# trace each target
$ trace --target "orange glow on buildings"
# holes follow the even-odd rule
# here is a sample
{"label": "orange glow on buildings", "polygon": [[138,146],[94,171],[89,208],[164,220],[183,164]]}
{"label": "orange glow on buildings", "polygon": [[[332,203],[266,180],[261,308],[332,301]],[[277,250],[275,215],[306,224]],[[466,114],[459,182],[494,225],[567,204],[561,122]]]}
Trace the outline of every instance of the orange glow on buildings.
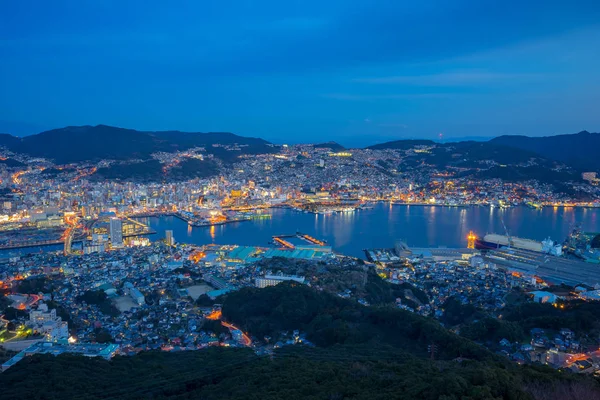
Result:
{"label": "orange glow on buildings", "polygon": [[213,320],[217,320],[221,319],[222,315],[222,314],[221,310],[215,310],[208,315],[207,314],[206,319]]}
{"label": "orange glow on buildings", "polygon": [[194,262],[195,263],[196,263],[205,257],[206,255],[203,251],[197,250],[199,251],[196,251],[189,256],[189,260]]}

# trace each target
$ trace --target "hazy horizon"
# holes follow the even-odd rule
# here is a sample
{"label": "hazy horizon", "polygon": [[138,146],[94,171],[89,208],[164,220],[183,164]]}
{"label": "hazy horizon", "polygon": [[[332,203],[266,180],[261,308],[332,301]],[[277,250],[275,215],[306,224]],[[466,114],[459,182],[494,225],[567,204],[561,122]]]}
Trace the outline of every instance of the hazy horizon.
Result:
{"label": "hazy horizon", "polygon": [[[339,139],[341,140],[329,139],[324,136],[318,139],[311,141],[302,140],[302,138],[294,138],[288,141],[279,139],[271,140],[265,137],[257,136],[243,135],[236,132],[229,132],[240,136],[251,137],[257,137],[268,141],[275,144],[315,144],[331,142],[335,142],[346,147],[363,147],[398,140],[416,140],[423,139],[443,143],[463,141],[486,141],[502,135],[490,136],[477,135],[467,136],[452,136],[448,137],[444,135],[440,139],[439,135],[435,137],[421,137],[415,136],[395,137],[384,137],[372,135],[356,136]],[[18,126],[18,124],[14,124],[4,121],[0,121],[0,134],[10,134],[17,137],[24,137],[42,133],[46,131],[64,128],[68,126],[76,126],[74,125],[68,125],[60,127],[36,130],[31,133],[24,133],[19,134],[11,133],[9,129],[3,129],[4,126]],[[530,136],[535,137],[553,136],[569,134],[576,134],[585,131],[596,133],[588,130],[584,129],[576,132],[560,133],[549,135]],[[130,129],[149,132],[158,131],[153,129],[145,130],[127,127],[113,126],[117,128]],[[193,131],[183,131],[181,132],[205,133],[210,131],[195,130]],[[34,126],[35,125],[23,124],[25,128]],[[167,129],[162,131],[177,131],[177,129]],[[78,125],[81,126],[96,126],[90,124]],[[225,133],[227,131],[212,131]],[[99,125],[109,125],[107,124],[96,124]],[[517,136],[522,134],[513,134]],[[531,135],[522,135],[526,137]],[[29,132],[29,130],[24,131]]]}

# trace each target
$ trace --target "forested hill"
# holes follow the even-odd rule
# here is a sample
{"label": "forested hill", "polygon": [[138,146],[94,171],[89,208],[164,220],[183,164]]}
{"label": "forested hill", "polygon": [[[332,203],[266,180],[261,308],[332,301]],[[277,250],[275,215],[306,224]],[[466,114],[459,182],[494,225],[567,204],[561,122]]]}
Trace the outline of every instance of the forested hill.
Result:
{"label": "forested hill", "polygon": [[433,319],[424,318],[410,312],[393,307],[365,307],[353,301],[347,300],[326,292],[320,292],[303,285],[291,283],[286,283],[264,289],[244,288],[225,297],[223,304],[223,314],[225,319],[233,321],[256,337],[277,337],[277,332],[299,330],[307,333],[307,339],[321,347],[326,347],[338,344],[346,345],[357,344],[381,344],[392,345],[419,356],[427,356],[427,347],[432,343],[439,343],[438,356],[447,359],[452,359],[461,356],[479,360],[495,360],[495,356],[484,348],[449,332]]}
{"label": "forested hill", "polygon": [[511,147],[533,152],[545,157],[563,162],[579,169],[600,170],[600,157],[598,157],[598,150],[600,147],[600,133],[592,133],[585,131],[579,132],[580,133],[542,137],[512,136],[513,135],[502,136],[492,139],[490,143]]}
{"label": "forested hill", "polygon": [[329,149],[329,150],[337,152],[345,150],[345,147],[336,142],[330,141],[332,142],[320,143],[316,144],[315,143],[314,148],[318,148]]}
{"label": "forested hill", "polygon": [[406,150],[412,148],[416,146],[428,146],[436,144],[431,140],[406,139],[405,139],[403,140],[399,140],[387,142],[382,143],[373,145],[366,147],[367,149],[378,150],[392,149],[399,150]]}
{"label": "forested hill", "polygon": [[[117,357],[110,361],[68,355],[29,357],[0,375],[2,394],[5,398],[72,399],[135,399],[142,398],[165,399],[391,399],[486,399],[541,400],[594,398],[600,387],[592,378],[558,372],[545,367],[521,367],[445,330],[437,322],[394,308],[364,307],[355,302],[295,284],[281,284],[267,289],[242,289],[223,298],[223,316],[249,330],[258,342],[264,342],[260,335],[267,333],[275,336],[282,329],[301,329],[317,347],[297,345],[281,347],[271,355],[259,356],[247,349],[214,348],[200,351],[171,353],[149,352],[132,357]],[[426,348],[430,342],[440,347],[433,361]]]}
{"label": "forested hill", "polygon": [[[0,144],[13,152],[27,154],[34,157],[43,157],[53,160],[57,163],[66,163],[107,159],[123,160],[136,159],[148,159],[152,153],[182,151],[195,147],[205,147],[207,152],[223,159],[227,159],[242,154],[268,153],[273,151],[270,143],[262,139],[239,136],[231,133],[195,133],[175,131],[151,132],[139,131],[103,125],[95,126],[74,126],[51,130],[22,138],[18,138],[10,135],[0,135]],[[230,151],[223,146],[228,146],[234,149]]]}
{"label": "forested hill", "polygon": [[428,140],[399,140],[376,144],[366,148],[382,150],[387,149],[406,150],[419,146],[426,146],[435,148],[439,152],[447,151],[451,153],[455,149],[471,148],[476,150],[466,160],[473,161],[486,156],[492,160],[500,162],[497,158],[490,156],[499,156],[508,160],[512,157],[511,153],[550,160],[560,162],[581,171],[585,170],[600,171],[600,159],[597,155],[597,150],[600,146],[600,133],[592,133],[584,131],[578,133],[543,137],[532,137],[516,135],[507,135],[493,138],[488,141],[464,141],[445,143],[438,143]]}

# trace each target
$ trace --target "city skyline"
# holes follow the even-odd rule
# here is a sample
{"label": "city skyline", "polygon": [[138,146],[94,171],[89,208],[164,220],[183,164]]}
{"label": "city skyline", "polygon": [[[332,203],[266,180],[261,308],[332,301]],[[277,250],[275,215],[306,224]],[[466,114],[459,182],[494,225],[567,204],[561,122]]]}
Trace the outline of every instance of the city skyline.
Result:
{"label": "city skyline", "polygon": [[262,4],[235,2],[231,5],[188,5],[175,9],[145,3],[85,4],[73,9],[67,1],[42,4],[32,10],[20,4],[11,4],[2,22],[0,50],[8,61],[2,64],[0,106],[6,112],[0,120],[0,131],[20,136],[69,125],[104,124],[142,130],[223,131],[264,138],[273,142],[314,142],[323,137],[355,146],[404,138],[436,139],[441,132],[447,138],[517,134],[539,136],[600,130],[600,121],[593,111],[600,83],[593,67],[600,58],[599,7],[591,1],[530,3],[499,8],[484,4],[430,2],[417,5],[404,5],[394,2],[310,3]]}
{"label": "city skyline", "polygon": [[600,101],[600,5],[597,0],[493,1],[316,0],[199,2],[39,0],[6,4],[0,16],[0,367],[0,397],[59,399],[303,399],[487,399],[576,400],[600,397],[600,117],[596,109]]}

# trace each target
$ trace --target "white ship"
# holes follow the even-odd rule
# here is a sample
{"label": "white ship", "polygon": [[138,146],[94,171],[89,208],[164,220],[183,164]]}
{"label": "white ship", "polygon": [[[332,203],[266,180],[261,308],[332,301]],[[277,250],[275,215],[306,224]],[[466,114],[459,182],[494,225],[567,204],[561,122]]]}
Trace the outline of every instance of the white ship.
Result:
{"label": "white ship", "polygon": [[475,247],[482,249],[493,249],[503,247],[510,247],[512,248],[550,254],[557,256],[562,256],[562,246],[549,238],[541,242],[533,240],[491,233],[484,236],[483,240],[479,239],[475,240]]}

